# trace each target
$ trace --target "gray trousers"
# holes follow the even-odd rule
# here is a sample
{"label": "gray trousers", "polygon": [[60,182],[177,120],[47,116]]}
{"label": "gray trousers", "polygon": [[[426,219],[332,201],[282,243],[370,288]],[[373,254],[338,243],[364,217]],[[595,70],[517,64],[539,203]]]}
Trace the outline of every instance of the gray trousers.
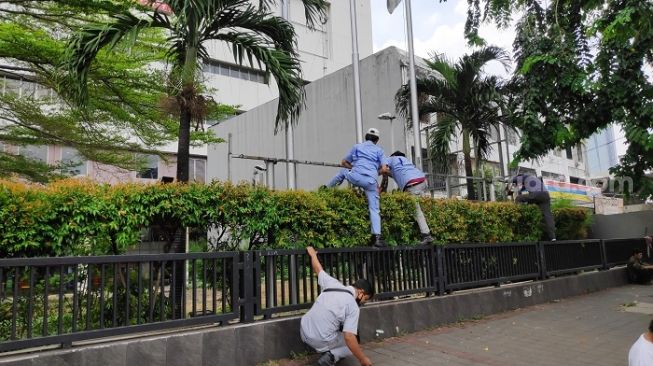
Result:
{"label": "gray trousers", "polygon": [[351,351],[347,346],[344,339],[344,335],[342,332],[338,332],[336,337],[333,341],[329,342],[319,339],[313,339],[306,336],[304,332],[303,328],[300,328],[300,334],[302,341],[308,345],[316,350],[317,352],[322,353],[329,351],[333,354],[336,362],[341,359],[345,358],[352,355]]}
{"label": "gray trousers", "polygon": [[549,240],[556,239],[555,228],[555,222],[551,210],[550,202],[551,202],[550,196],[548,191],[538,191],[532,192],[526,195],[520,195],[515,198],[515,202],[520,203],[537,204],[541,211],[545,222],[547,236]]}
{"label": "gray trousers", "polygon": [[[430,230],[427,223],[419,202],[419,198],[416,201],[416,208],[415,212],[414,217],[418,224],[421,234],[430,234]],[[418,184],[405,188],[405,191],[410,193],[418,197],[422,196],[426,190],[427,187],[426,182],[423,182]]]}

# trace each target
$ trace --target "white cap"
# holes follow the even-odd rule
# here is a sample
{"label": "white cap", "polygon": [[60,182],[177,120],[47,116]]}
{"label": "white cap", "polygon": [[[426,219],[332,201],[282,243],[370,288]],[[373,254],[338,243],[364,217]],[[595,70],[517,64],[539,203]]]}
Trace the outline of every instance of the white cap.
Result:
{"label": "white cap", "polygon": [[381,137],[380,136],[378,129],[374,128],[369,128],[366,134],[372,135],[377,137]]}

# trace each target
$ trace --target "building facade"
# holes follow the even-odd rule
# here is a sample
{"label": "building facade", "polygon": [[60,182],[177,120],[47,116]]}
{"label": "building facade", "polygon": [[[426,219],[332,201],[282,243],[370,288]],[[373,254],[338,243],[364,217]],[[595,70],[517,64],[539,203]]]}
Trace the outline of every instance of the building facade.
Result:
{"label": "building facade", "polygon": [[[212,127],[215,134],[228,139],[228,143],[208,146],[208,180],[229,180],[233,182],[256,182],[280,189],[287,188],[286,164],[276,161],[286,156],[283,134],[275,135],[273,130],[276,107],[276,102],[272,101]],[[354,117],[354,103],[352,81],[353,68],[349,66],[306,85],[307,102],[295,130],[295,159],[315,163],[337,164],[356,141]],[[391,46],[362,60],[360,66],[362,96],[363,130],[373,127],[380,129],[381,138],[379,144],[388,155],[395,150],[403,150],[410,158],[413,150],[413,136],[404,118],[395,111],[395,92],[406,83],[408,65],[406,53]],[[540,160],[521,164],[520,171],[574,183],[588,178],[584,154],[583,145],[564,151],[555,150]],[[312,164],[299,164],[296,170],[297,189],[313,190],[326,183],[338,171],[337,167]],[[502,130],[494,135],[494,141],[502,140],[503,175],[510,174],[507,167],[519,145],[518,134]],[[462,141],[454,139],[450,147],[452,164],[449,174],[464,176],[462,160]],[[496,144],[484,165],[496,168],[495,176],[501,175],[499,148]],[[393,120],[381,120],[377,117],[385,112],[397,117]],[[429,173],[434,172],[427,157],[423,169]],[[461,186],[453,195],[466,196],[465,188]],[[260,174],[261,169],[273,169],[273,174]],[[425,148],[427,140],[426,132],[422,132],[422,144]],[[439,189],[436,185],[437,179],[430,179],[434,191]]]}

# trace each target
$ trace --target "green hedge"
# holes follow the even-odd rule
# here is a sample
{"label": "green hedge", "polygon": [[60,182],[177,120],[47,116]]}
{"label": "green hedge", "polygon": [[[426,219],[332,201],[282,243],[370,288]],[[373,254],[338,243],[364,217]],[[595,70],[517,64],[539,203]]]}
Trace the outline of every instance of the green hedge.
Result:
{"label": "green hedge", "polygon": [[[273,192],[263,188],[217,183],[208,185],[144,184],[102,185],[82,180],[66,180],[42,186],[0,181],[0,254],[4,257],[31,255],[73,255],[122,253],[127,248],[138,243],[143,229],[153,225],[166,228],[181,226],[194,227],[200,235],[208,229],[213,229],[214,237],[211,247],[219,249],[254,249],[264,247],[292,248],[313,245],[319,247],[347,247],[364,245],[369,238],[369,224],[365,196],[352,190],[288,191]],[[537,207],[502,203],[478,203],[455,200],[435,200],[424,198],[421,204],[437,243],[460,242],[501,242],[538,240],[542,234],[540,213]],[[414,197],[401,193],[383,194],[381,203],[383,234],[391,244],[416,242],[419,234],[413,218]],[[587,222],[587,215],[573,209],[562,209],[555,212],[557,218],[564,218],[566,222],[559,238],[564,239],[583,234],[566,228],[577,228]]]}

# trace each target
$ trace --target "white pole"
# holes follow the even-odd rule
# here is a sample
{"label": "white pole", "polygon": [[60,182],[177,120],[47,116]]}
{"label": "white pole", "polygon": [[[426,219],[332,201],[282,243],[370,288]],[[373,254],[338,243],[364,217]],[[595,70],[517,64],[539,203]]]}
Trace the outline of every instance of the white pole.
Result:
{"label": "white pole", "polygon": [[[286,146],[286,159],[290,161],[290,160],[294,160],[294,132],[292,124],[289,121],[285,130]],[[287,177],[287,190],[296,190],[296,181],[295,179],[296,175],[295,171],[296,167],[294,162],[287,162],[286,179]],[[289,4],[290,0],[283,0],[281,5],[282,17],[287,21],[289,21]]]}
{"label": "white pole", "polygon": [[359,65],[358,40],[357,35],[357,23],[356,0],[350,0],[350,7],[351,28],[352,38],[352,60],[354,84],[355,113],[356,131],[356,143],[362,143],[363,141],[362,112],[361,99]]}
{"label": "white pole", "polygon": [[419,117],[418,111],[416,79],[414,49],[413,40],[412,17],[411,4],[410,0],[404,0],[406,14],[409,57],[409,72],[410,92],[411,114],[414,142],[414,163],[417,168],[422,169],[421,133]]}
{"label": "white pole", "polygon": [[392,123],[394,119],[395,118],[391,118],[390,121],[390,126],[391,144],[391,153],[394,153],[395,149],[394,136],[394,132]]}

